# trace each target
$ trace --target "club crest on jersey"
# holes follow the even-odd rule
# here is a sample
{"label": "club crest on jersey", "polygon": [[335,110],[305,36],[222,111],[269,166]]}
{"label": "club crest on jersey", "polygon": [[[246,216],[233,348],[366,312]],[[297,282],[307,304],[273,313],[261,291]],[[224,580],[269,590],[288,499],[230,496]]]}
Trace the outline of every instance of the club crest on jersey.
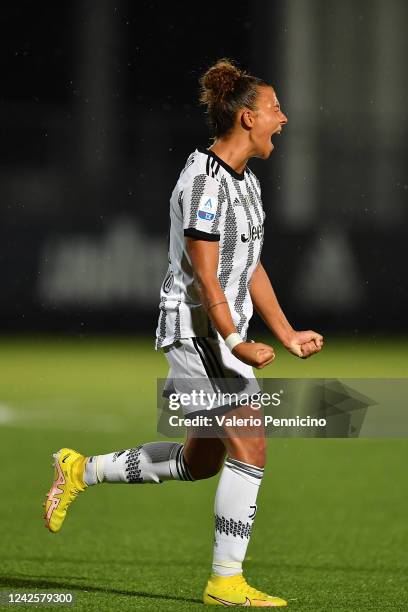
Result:
{"label": "club crest on jersey", "polygon": [[211,221],[215,218],[215,213],[211,211],[215,208],[215,198],[207,196],[203,196],[200,201],[200,202],[197,214],[198,218],[207,221]]}
{"label": "club crest on jersey", "polygon": [[262,224],[254,225],[250,222],[248,222],[248,226],[247,233],[241,233],[241,241],[245,243],[248,242],[258,240],[256,239],[261,240],[263,236],[263,226]]}

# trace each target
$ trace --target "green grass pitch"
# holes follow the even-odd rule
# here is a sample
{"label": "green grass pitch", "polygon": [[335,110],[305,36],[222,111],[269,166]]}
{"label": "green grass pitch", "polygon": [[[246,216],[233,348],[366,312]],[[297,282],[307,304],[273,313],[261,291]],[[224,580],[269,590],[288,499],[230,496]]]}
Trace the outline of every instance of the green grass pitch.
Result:
{"label": "green grass pitch", "polygon": [[[155,431],[155,378],[167,376],[166,359],[146,340],[28,340],[4,339],[0,342],[1,522],[0,532],[1,588],[22,591],[71,591],[77,599],[73,610],[90,611],[164,610],[179,611],[202,610],[201,596],[210,568],[213,532],[212,508],[217,478],[195,483],[170,482],[159,485],[105,485],[87,490],[72,507],[61,533],[52,536],[43,526],[42,503],[51,479],[51,453],[65,445],[91,455],[134,446],[144,441],[159,439]],[[246,576],[255,587],[289,599],[289,610],[326,611],[407,610],[408,538],[407,440],[335,440],[269,439],[267,468],[259,499],[259,510],[248,552]],[[407,341],[339,339],[328,339],[323,353],[307,361],[298,360],[278,348],[276,362],[261,375],[284,377],[406,377]]]}

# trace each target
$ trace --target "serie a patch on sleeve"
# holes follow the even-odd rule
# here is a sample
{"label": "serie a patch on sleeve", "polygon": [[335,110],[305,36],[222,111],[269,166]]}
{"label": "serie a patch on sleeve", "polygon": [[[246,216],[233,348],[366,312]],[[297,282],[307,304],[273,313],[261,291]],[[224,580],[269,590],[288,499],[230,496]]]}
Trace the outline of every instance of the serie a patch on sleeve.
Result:
{"label": "serie a patch on sleeve", "polygon": [[198,218],[205,221],[211,221],[214,219],[216,210],[217,200],[214,196],[205,196],[205,195],[201,197],[197,213]]}

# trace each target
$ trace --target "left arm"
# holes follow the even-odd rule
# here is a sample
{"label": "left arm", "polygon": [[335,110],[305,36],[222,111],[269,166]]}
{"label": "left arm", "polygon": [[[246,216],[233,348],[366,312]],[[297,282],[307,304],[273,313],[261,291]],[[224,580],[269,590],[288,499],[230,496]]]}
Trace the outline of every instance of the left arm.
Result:
{"label": "left arm", "polygon": [[308,357],[320,351],[323,345],[323,337],[319,334],[313,331],[295,331],[289,323],[280,306],[269,278],[261,262],[260,261],[251,278],[250,293],[252,301],[256,310],[268,327],[289,351],[299,357],[304,358]]}

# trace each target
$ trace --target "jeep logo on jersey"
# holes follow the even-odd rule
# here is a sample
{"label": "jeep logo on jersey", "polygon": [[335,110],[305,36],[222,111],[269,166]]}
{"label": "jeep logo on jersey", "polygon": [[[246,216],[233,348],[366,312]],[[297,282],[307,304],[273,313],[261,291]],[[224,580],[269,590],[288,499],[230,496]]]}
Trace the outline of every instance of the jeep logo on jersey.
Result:
{"label": "jeep logo on jersey", "polygon": [[203,196],[200,201],[198,212],[197,214],[199,219],[210,221],[214,219],[215,215],[212,211],[213,207],[214,207],[215,203],[213,198],[207,196]]}
{"label": "jeep logo on jersey", "polygon": [[263,226],[262,224],[254,225],[252,223],[248,222],[248,229],[247,234],[242,233],[241,236],[241,241],[245,243],[251,241],[258,239],[260,240],[263,236]]}

